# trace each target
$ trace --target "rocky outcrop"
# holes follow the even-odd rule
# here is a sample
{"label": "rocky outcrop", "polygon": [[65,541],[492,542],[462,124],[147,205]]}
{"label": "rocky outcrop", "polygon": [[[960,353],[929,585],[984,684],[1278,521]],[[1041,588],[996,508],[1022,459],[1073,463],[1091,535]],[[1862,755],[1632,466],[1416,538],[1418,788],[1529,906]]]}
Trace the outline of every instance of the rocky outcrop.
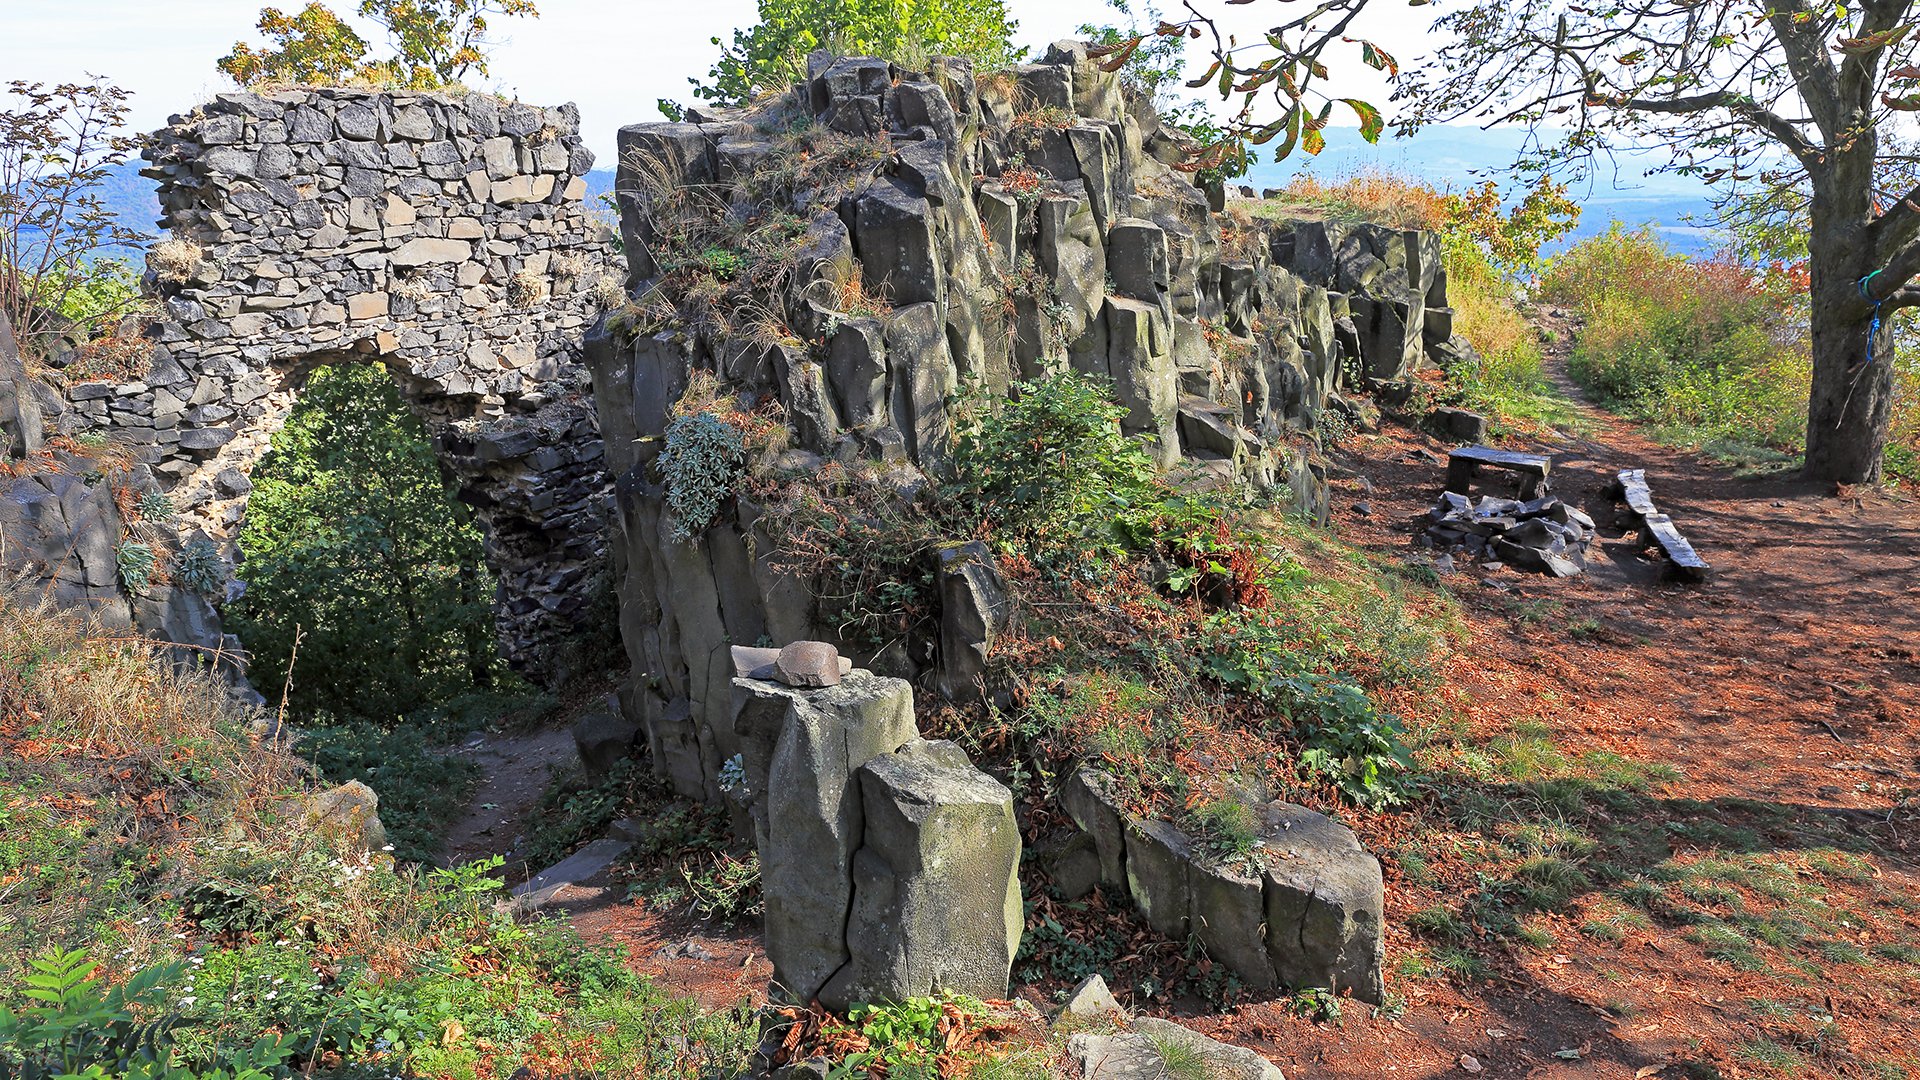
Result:
{"label": "rocky outcrop", "polygon": [[4,312],[0,312],[0,459],[25,457],[40,450],[43,440],[44,420],[35,380],[29,378],[9,320]]}
{"label": "rocky outcrop", "polygon": [[434,433],[438,450],[487,537],[486,556],[501,582],[496,612],[505,651],[526,671],[551,678],[558,644],[586,617],[602,570],[608,488],[603,447],[576,358],[582,333],[598,310],[597,282],[618,271],[607,230],[586,211],[584,174],[591,165],[572,105],[546,110],[492,96],[342,90],[222,94],[152,135],[145,150],[170,236],[150,253],[148,281],[162,304],[151,365],[143,377],[124,383],[68,382],[62,430],[97,433],[129,447],[176,508],[180,528],[228,545],[239,528],[252,470],[287,414],[307,373],[318,365],[354,361],[383,363]]}
{"label": "rocky outcrop", "polygon": [[[721,385],[744,401],[777,403],[788,449],[763,471],[799,478],[865,462],[908,501],[945,467],[956,388],[967,382],[1001,394],[1015,381],[1071,370],[1103,377],[1127,411],[1121,426],[1194,483],[1287,491],[1308,514],[1325,515],[1327,487],[1314,450],[1319,416],[1365,376],[1395,379],[1423,360],[1428,311],[1445,301],[1435,239],[1426,233],[1221,216],[1178,169],[1184,139],[1069,41],[1005,78],[978,79],[965,61],[935,58],[924,72],[896,69],[877,59],[814,56],[796,92],[748,113],[695,112],[689,121],[622,128],[617,191],[634,314],[606,321],[586,343],[616,491],[623,634],[637,678],[622,694],[622,709],[663,743],[700,738],[730,706],[715,660],[729,643],[823,638],[864,663],[961,698],[975,692],[1005,607],[990,556],[959,547],[930,567],[941,607],[936,633],[862,650],[819,613],[810,586],[780,564],[762,505],[740,494],[689,536],[666,503],[670,488],[658,466],[663,440],[690,385]],[[775,211],[803,230],[788,274],[738,303],[781,331],[764,333],[678,310],[658,288],[702,252],[670,249],[694,213],[752,222]],[[688,769],[655,759],[686,795],[706,786]],[[810,175],[808,161],[850,161],[842,173]],[[802,155],[791,133],[810,125],[819,140]]]}
{"label": "rocky outcrop", "polygon": [[[888,1001],[946,991],[1002,998],[1024,921],[1017,875],[1020,845],[1010,791],[973,767],[957,745],[919,739],[908,684],[855,669],[829,687],[805,687],[754,677],[733,678],[738,780],[725,794],[747,812],[761,860],[767,948],[777,992],[795,1003],[817,1000],[840,1011],[857,1002]],[[754,651],[742,649],[738,669],[751,676],[766,673]]]}
{"label": "rocky outcrop", "polygon": [[1076,986],[1053,1020],[1055,1029],[1068,1031],[1066,1051],[1082,1080],[1163,1080],[1169,1076],[1186,1075],[1192,1069],[1171,1067],[1170,1057],[1194,1062],[1205,1075],[1220,1080],[1285,1080],[1278,1067],[1253,1050],[1217,1041],[1171,1021],[1155,1017],[1129,1017],[1113,997],[1102,977],[1095,973]]}
{"label": "rocky outcrop", "polygon": [[1358,999],[1378,1004],[1382,997],[1384,887],[1381,868],[1348,828],[1303,807],[1273,801],[1255,809],[1259,842],[1251,862],[1226,866],[1199,854],[1190,839],[1168,822],[1134,819],[1109,795],[1111,779],[1096,771],[1081,768],[1063,786],[1061,803],[1075,823],[1092,838],[1099,855],[1102,884],[1125,891],[1154,930],[1178,941],[1196,937],[1212,957],[1229,968],[1253,989],[1321,987],[1349,991]]}

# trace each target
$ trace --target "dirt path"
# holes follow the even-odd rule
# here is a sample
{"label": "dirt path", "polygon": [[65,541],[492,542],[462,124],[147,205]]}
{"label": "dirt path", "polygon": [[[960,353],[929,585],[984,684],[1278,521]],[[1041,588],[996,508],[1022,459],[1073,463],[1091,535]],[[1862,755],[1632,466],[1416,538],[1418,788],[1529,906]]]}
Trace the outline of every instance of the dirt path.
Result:
{"label": "dirt path", "polygon": [[481,766],[482,778],[469,800],[468,810],[447,828],[439,860],[441,865],[454,865],[497,854],[508,860],[504,870],[513,882],[541,868],[524,866],[529,823],[554,773],[578,761],[572,736],[565,727],[517,734],[486,733],[473,737],[457,751]]}
{"label": "dirt path", "polygon": [[[1916,970],[1865,950],[1920,939],[1917,863],[1920,781],[1920,509],[1904,496],[1816,488],[1789,477],[1750,478],[1659,443],[1578,395],[1556,354],[1551,370],[1586,418],[1581,434],[1506,444],[1552,454],[1556,494],[1585,509],[1602,527],[1588,573],[1563,581],[1518,572],[1468,569],[1445,580],[1466,614],[1470,637],[1444,673],[1472,746],[1494,742],[1525,725],[1549,731],[1553,751],[1677,767],[1681,778],[1649,792],[1565,810],[1512,785],[1487,787],[1516,828],[1607,827],[1616,816],[1626,832],[1646,834],[1641,860],[1612,871],[1669,889],[1682,905],[1603,937],[1589,932],[1595,919],[1616,918],[1619,891],[1586,885],[1565,908],[1529,920],[1545,943],[1528,946],[1474,927],[1469,948],[1492,966],[1480,977],[1398,979],[1409,1005],[1404,1015],[1311,1026],[1290,1015],[1285,1002],[1254,1005],[1201,1025],[1270,1054],[1291,1079],[1342,1080],[1378,1077],[1635,1077],[1907,1076],[1920,1040]],[[1334,529],[1386,559],[1404,559],[1443,480],[1445,445],[1392,425],[1342,454],[1349,478],[1336,485]],[[1389,964],[1439,947],[1407,927],[1422,906],[1451,903],[1512,868],[1475,862],[1488,833],[1427,821],[1399,839],[1446,869],[1418,888],[1389,866]],[[1709,585],[1680,585],[1624,540],[1607,488],[1616,470],[1645,467],[1655,499],[1717,571]],[[1702,925],[1760,926],[1776,916],[1829,918],[1830,939],[1715,953]],[[1696,859],[1743,867],[1728,883],[1686,876]],[[1834,846],[1868,857],[1826,874]],[[1764,877],[1768,888],[1821,899],[1778,901],[1752,889]]]}
{"label": "dirt path", "polygon": [[[1920,706],[1920,508],[1907,497],[1868,491],[1840,493],[1790,477],[1740,477],[1706,459],[1650,441],[1636,426],[1594,406],[1566,375],[1563,348],[1551,349],[1549,371],[1592,426],[1582,434],[1538,446],[1553,456],[1557,492],[1606,526],[1617,512],[1605,489],[1619,468],[1644,467],[1656,500],[1716,569],[1710,585],[1690,586],[1665,581],[1662,568],[1617,540],[1604,543],[1588,574],[1563,584],[1503,574],[1520,592],[1565,604],[1567,623],[1597,622],[1589,644],[1538,660],[1567,687],[1595,735],[1615,737],[1650,759],[1679,763],[1704,794],[1735,795],[1830,809],[1887,808],[1889,787],[1874,778],[1914,780],[1920,732],[1912,710]],[[1429,470],[1381,462],[1370,471],[1376,484],[1385,477],[1395,511],[1417,512],[1436,487]],[[1406,545],[1410,529],[1367,533],[1371,546]]]}

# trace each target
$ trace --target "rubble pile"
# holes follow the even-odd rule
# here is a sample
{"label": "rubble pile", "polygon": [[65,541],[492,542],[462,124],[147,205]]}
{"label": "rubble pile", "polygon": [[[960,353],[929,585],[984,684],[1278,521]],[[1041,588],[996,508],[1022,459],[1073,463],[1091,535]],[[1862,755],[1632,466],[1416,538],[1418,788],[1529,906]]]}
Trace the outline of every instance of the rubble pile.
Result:
{"label": "rubble pile", "polygon": [[1488,570],[1506,564],[1563,578],[1575,575],[1585,570],[1587,550],[1596,535],[1595,523],[1588,515],[1551,495],[1523,501],[1488,495],[1475,499],[1451,491],[1443,493],[1426,516],[1429,524],[1418,540],[1449,560],[1457,552],[1478,560]]}

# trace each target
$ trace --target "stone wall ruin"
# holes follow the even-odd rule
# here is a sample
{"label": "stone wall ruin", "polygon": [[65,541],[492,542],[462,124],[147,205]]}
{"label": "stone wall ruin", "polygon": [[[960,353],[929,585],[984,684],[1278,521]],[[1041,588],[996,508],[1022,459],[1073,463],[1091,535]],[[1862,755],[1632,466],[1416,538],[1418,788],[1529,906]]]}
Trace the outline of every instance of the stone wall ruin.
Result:
{"label": "stone wall ruin", "polygon": [[584,175],[592,165],[573,105],[543,109],[482,93],[438,94],[301,88],[276,93],[224,93],[151,136],[144,151],[171,238],[150,252],[148,281],[163,307],[150,374],[127,384],[81,382],[65,387],[64,431],[98,431],[135,448],[146,477],[171,497],[182,529],[232,545],[243,517],[249,477],[314,367],[341,362],[381,362],[429,426],[439,455],[486,536],[486,557],[500,581],[496,615],[504,650],[521,668],[550,675],[557,645],[584,616],[602,567],[608,482],[578,345],[609,291],[600,281],[619,272],[609,232],[586,208]]}

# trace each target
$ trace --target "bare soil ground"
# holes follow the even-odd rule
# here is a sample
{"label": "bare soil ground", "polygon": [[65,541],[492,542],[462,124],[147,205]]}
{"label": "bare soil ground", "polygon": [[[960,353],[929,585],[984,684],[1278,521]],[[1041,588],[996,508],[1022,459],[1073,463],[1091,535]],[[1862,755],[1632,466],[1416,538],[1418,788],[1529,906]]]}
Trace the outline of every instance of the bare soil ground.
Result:
{"label": "bare soil ground", "polygon": [[[1376,850],[1421,848],[1428,865],[1415,882],[1400,858],[1388,861],[1390,952],[1408,1008],[1398,1019],[1346,1016],[1337,1027],[1293,1018],[1284,1002],[1254,1005],[1196,1025],[1265,1051],[1292,1077],[1596,1077],[1905,1076],[1920,1069],[1920,878],[1915,862],[1920,786],[1920,508],[1901,494],[1814,487],[1790,477],[1750,478],[1646,439],[1634,426],[1582,402],[1591,427],[1581,436],[1513,446],[1552,454],[1555,491],[1599,521],[1603,537],[1587,574],[1563,582],[1509,571],[1467,570],[1444,581],[1463,606],[1472,634],[1447,673],[1465,747],[1508,740],[1570,757],[1606,755],[1678,769],[1678,780],[1569,804],[1512,783],[1485,790],[1508,818],[1643,836],[1602,841],[1616,884],[1575,883],[1569,903],[1526,920],[1528,939],[1503,938],[1472,924],[1464,941],[1407,933],[1408,923],[1484,883],[1491,869],[1469,851],[1490,831],[1426,817],[1354,822]],[[1386,558],[1404,557],[1442,481],[1444,445],[1392,426],[1349,447],[1335,530]],[[1717,571],[1711,584],[1681,585],[1620,537],[1607,487],[1618,468],[1645,467],[1657,501]],[[1456,959],[1462,948],[1482,959],[1483,975],[1433,977],[1433,959]]]}
{"label": "bare soil ground", "polygon": [[[1334,1023],[1300,1017],[1289,999],[1239,1004],[1221,1013],[1173,1005],[1186,1024],[1269,1055],[1294,1080],[1464,1076],[1600,1078],[1920,1075],[1920,721],[1920,506],[1900,493],[1822,489],[1788,477],[1751,478],[1649,440],[1633,425],[1585,403],[1582,434],[1506,444],[1554,456],[1554,490],[1601,523],[1589,572],[1569,580],[1469,568],[1441,580],[1467,623],[1468,637],[1444,664],[1441,689],[1396,705],[1428,734],[1422,761],[1438,769],[1437,791],[1415,807],[1348,818],[1387,866],[1390,987],[1399,1007],[1377,1013],[1350,1001]],[[627,900],[609,883],[590,883],[564,905],[588,939],[629,945],[637,968],[717,1009],[761,994],[769,971],[754,929],[723,929]],[[1442,480],[1445,445],[1392,425],[1342,451],[1333,529],[1387,563],[1405,559]],[[1618,468],[1645,467],[1657,501],[1717,571],[1708,585],[1677,584],[1622,536],[1606,488]],[[1546,898],[1503,927],[1481,917],[1535,883]],[[1116,986],[1146,1012],[1156,1006]]]}
{"label": "bare soil ground", "polygon": [[475,736],[457,750],[481,766],[481,779],[469,801],[467,811],[447,828],[439,860],[442,865],[455,865],[498,853],[507,859],[505,870],[511,880],[519,881],[542,868],[525,866],[524,856],[528,829],[542,796],[556,771],[572,766],[578,759],[572,735],[564,728],[515,733],[487,733]]}

